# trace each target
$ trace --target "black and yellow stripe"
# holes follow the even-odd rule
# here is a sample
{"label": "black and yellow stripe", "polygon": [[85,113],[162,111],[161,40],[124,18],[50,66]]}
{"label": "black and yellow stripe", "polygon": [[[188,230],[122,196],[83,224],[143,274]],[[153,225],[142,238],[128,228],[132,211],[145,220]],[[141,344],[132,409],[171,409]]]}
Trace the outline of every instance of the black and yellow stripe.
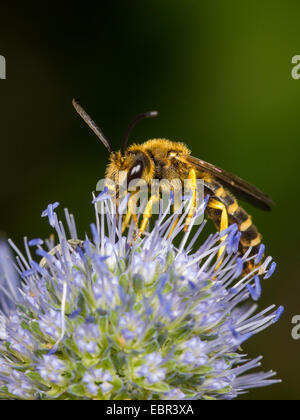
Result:
{"label": "black and yellow stripe", "polygon": [[[253,225],[251,217],[238,203],[234,196],[217,181],[208,176],[204,181],[205,194],[208,193],[212,199],[219,200],[226,207],[230,224],[236,223],[238,226],[241,233],[240,248],[244,253],[249,247],[253,247],[252,254],[257,253],[262,237],[255,226]],[[219,230],[220,225],[221,211],[207,207],[207,214],[213,221]]]}

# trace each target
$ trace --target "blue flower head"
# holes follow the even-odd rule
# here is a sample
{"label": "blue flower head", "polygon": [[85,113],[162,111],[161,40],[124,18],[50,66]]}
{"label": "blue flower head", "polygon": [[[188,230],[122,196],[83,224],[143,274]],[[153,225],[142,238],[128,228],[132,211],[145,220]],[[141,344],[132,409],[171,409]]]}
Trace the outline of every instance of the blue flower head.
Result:
{"label": "blue flower head", "polygon": [[[262,245],[257,255],[238,255],[237,246],[240,236],[236,225],[230,226],[224,240],[224,233],[211,235],[200,243],[204,224],[182,233],[184,220],[180,220],[170,235],[174,217],[163,213],[141,239],[135,237],[134,224],[124,236],[117,216],[110,211],[109,196],[104,195],[94,201],[95,209],[100,202],[106,212],[100,216],[96,210],[96,223],[91,226],[91,235],[86,235],[84,242],[78,239],[74,217],[65,211],[67,227],[71,238],[56,213],[59,203],[50,204],[42,214],[54,229],[58,239],[56,243],[39,239],[26,240],[24,254],[9,240],[13,254],[5,243],[0,244],[0,399],[232,399],[250,389],[276,383],[273,372],[261,373],[247,373],[261,365],[261,357],[251,360],[242,352],[241,347],[246,340],[278,321],[283,311],[282,307],[271,306],[257,313],[257,304],[262,292],[262,282],[273,274],[276,265],[269,256],[259,265],[265,249]],[[219,248],[226,245],[226,252],[221,265],[217,258]],[[245,275],[243,267],[252,259],[254,269]]]}

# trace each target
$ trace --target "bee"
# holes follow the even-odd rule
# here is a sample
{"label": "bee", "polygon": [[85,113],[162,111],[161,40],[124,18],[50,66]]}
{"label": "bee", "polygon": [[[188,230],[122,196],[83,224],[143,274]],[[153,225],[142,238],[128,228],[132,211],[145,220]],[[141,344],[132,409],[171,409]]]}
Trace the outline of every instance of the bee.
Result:
{"label": "bee", "polygon": [[[238,177],[216,166],[201,159],[191,156],[191,152],[185,144],[164,139],[153,139],[140,144],[134,144],[128,147],[129,134],[137,122],[145,118],[155,117],[159,114],[155,111],[141,114],[132,121],[124,137],[119,151],[113,151],[109,142],[96,124],[74,98],[73,105],[79,114],[99,138],[110,153],[110,161],[106,170],[106,177],[116,182],[119,172],[124,170],[127,174],[128,182],[135,179],[144,179],[150,186],[151,180],[156,179],[160,180],[165,179],[170,180],[179,179],[183,182],[188,178],[191,182],[192,192],[191,204],[184,228],[186,230],[195,212],[196,200],[197,179],[201,179],[204,185],[204,193],[210,195],[206,210],[208,217],[212,219],[217,229],[222,231],[235,222],[241,232],[239,250],[244,254],[251,246],[251,255],[257,254],[260,246],[262,237],[252,222],[251,216],[239,205],[236,196],[245,200],[265,211],[270,211],[274,203],[270,197],[253,185]],[[146,207],[140,229],[140,235],[144,232],[150,218],[154,197],[151,197]],[[129,212],[125,218],[124,229],[133,215]],[[221,248],[220,255],[225,250]]]}

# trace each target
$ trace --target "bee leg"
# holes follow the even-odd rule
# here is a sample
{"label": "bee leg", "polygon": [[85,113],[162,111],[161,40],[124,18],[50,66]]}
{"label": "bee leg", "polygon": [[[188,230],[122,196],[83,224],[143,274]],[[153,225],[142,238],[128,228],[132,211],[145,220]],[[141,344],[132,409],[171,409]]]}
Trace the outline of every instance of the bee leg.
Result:
{"label": "bee leg", "polygon": [[179,216],[178,215],[174,222],[168,235],[168,238],[170,238],[174,230],[177,225],[179,220]]}
{"label": "bee leg", "polygon": [[196,172],[194,169],[190,169],[189,173],[188,178],[191,182],[192,197],[191,200],[189,212],[187,216],[186,221],[184,228],[184,231],[187,231],[189,225],[195,213],[197,202],[197,179]]}
{"label": "bee leg", "polygon": [[134,207],[135,201],[134,203],[135,194],[131,194],[129,199],[128,202],[128,209],[123,222],[122,225],[122,233],[127,229],[130,223],[131,219],[132,217],[134,221],[136,226],[138,226],[138,219],[135,213],[134,212]]}
{"label": "bee leg", "polygon": [[[220,228],[220,232],[228,228],[229,224],[228,217],[227,209],[225,205],[219,201],[212,199],[210,199],[207,206],[213,209],[220,210],[221,212]],[[221,257],[225,250],[225,246],[223,246],[219,249],[218,254],[218,259]],[[222,243],[225,240],[227,235],[225,235],[220,239]],[[217,270],[221,264],[223,260],[223,257],[218,264],[216,268]]]}
{"label": "bee leg", "polygon": [[159,198],[158,194],[156,194],[151,196],[146,206],[146,208],[143,214],[143,219],[140,228],[139,232],[139,236],[142,236],[148,224],[150,218],[152,214],[152,209],[153,205]]}

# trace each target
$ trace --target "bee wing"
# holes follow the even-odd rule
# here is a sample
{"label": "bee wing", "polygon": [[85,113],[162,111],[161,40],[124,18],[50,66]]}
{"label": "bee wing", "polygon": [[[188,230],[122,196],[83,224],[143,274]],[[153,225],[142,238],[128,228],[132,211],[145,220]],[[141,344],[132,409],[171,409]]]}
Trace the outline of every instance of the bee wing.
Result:
{"label": "bee wing", "polygon": [[179,157],[178,159],[194,167],[200,172],[211,174],[212,176],[221,181],[221,183],[239,197],[264,210],[269,211],[274,203],[270,197],[266,194],[253,185],[235,175],[231,174],[224,170],[202,160],[191,156],[185,156],[183,157]]}

